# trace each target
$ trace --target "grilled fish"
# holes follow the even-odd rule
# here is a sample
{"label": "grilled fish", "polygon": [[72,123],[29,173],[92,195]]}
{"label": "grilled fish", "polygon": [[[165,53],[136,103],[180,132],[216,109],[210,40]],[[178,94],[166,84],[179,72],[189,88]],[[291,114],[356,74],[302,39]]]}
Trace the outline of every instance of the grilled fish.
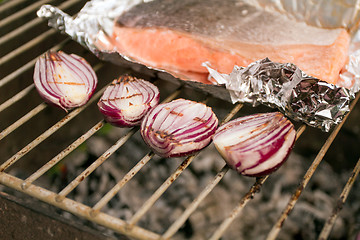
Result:
{"label": "grilled fish", "polygon": [[199,81],[209,83],[207,70],[202,64],[207,61],[211,67],[222,73],[230,73],[235,65],[240,66],[246,66],[250,63],[266,57],[275,62],[285,63],[292,62],[309,75],[334,84],[338,81],[339,73],[345,64],[347,59],[350,36],[345,29],[327,29],[310,26],[290,19],[282,15],[265,11],[236,0],[155,0],[147,3],[138,4],[117,18],[114,25],[113,33],[108,44],[103,43],[102,48],[117,51],[123,55],[151,67],[165,70],[182,79]]}

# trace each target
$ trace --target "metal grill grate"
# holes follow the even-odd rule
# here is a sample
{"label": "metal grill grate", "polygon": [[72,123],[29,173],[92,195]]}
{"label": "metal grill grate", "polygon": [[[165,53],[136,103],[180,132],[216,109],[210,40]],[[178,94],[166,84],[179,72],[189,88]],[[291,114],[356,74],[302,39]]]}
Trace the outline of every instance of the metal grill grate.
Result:
{"label": "metal grill grate", "polygon": [[[201,203],[221,181],[230,169],[225,164],[222,168],[187,207],[177,220],[161,233],[155,233],[150,229],[146,229],[137,225],[140,219],[152,208],[155,203],[173,183],[187,168],[197,156],[197,154],[185,158],[177,168],[149,198],[145,199],[143,204],[128,221],[114,217],[102,210],[119,191],[154,157],[154,153],[150,151],[129,170],[93,207],[71,199],[67,196],[86,178],[114,153],[128,141],[137,132],[138,128],[129,129],[122,137],[99,157],[60,192],[54,192],[38,185],[34,182],[105,126],[105,122],[101,119],[87,129],[85,133],[77,135],[76,140],[30,175],[23,179],[13,175],[7,170],[17,163],[23,161],[31,161],[31,159],[23,159],[26,155],[44,141],[52,137],[56,131],[60,130],[73,119],[79,116],[99,99],[106,86],[114,77],[108,75],[106,79],[102,78],[103,85],[86,105],[70,112],[39,134],[23,147],[18,148],[15,153],[7,159],[0,159],[0,183],[15,190],[23,192],[35,198],[123,234],[138,239],[169,239],[180,229],[187,220],[198,208]],[[0,6],[1,19],[0,24],[0,47],[1,51],[0,66],[1,70],[0,90],[2,97],[0,107],[0,114],[4,112],[18,111],[19,106],[28,98],[36,96],[32,79],[32,70],[37,57],[43,52],[50,48],[54,50],[65,49],[74,49],[90,56],[94,69],[98,73],[107,68],[110,64],[100,62],[89,53],[52,29],[48,30],[44,21],[35,17],[35,13],[39,6],[45,3],[58,4],[63,9],[67,10],[72,9],[75,13],[85,2],[79,0],[59,1],[41,1],[35,2],[23,0],[5,1]],[[346,120],[342,124],[338,125],[331,133],[306,172],[297,189],[295,189],[285,208],[269,233],[267,239],[275,239],[281,230],[284,222],[294,207],[309,181]],[[212,234],[211,239],[219,239],[261,188],[269,176],[255,179],[253,185]],[[37,105],[26,108],[19,118],[11,121],[0,133],[0,141],[6,142],[11,135],[23,127],[28,128],[31,120],[47,110],[47,105],[39,101]],[[338,205],[344,203],[360,170],[360,158],[339,197]],[[334,210],[326,222],[318,239],[327,239],[332,227],[339,212],[339,206],[334,206]],[[169,101],[179,96],[184,91],[186,87],[173,84],[163,102]],[[239,104],[227,109],[227,115],[223,117],[222,123],[229,121],[242,109],[243,105]],[[42,33],[31,36],[23,43],[15,43],[27,33],[39,28],[44,29]],[[301,136],[304,131],[312,131],[302,124],[297,130],[297,141],[302,141]],[[7,91],[9,85],[21,89],[15,92]],[[156,84],[160,86],[165,83],[158,78]],[[351,104],[352,111],[360,95]],[[206,99],[214,99],[208,95]]]}

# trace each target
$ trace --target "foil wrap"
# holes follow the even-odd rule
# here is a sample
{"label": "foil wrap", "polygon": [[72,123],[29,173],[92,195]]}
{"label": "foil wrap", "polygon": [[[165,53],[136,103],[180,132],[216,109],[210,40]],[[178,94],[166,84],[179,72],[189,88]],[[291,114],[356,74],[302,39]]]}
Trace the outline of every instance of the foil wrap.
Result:
{"label": "foil wrap", "polygon": [[37,16],[48,19],[48,25],[68,35],[73,39],[86,47],[93,52],[97,51],[97,47],[95,45],[96,39],[103,36],[110,35],[112,31],[115,18],[127,10],[136,5],[143,2],[147,2],[144,0],[93,0],[86,3],[79,13],[74,17],[67,14],[58,8],[51,5],[45,4],[37,11]]}
{"label": "foil wrap", "polygon": [[350,90],[343,87],[338,87],[307,75],[296,66],[290,63],[284,64],[272,62],[267,58],[250,64],[247,68],[236,66],[230,74],[220,74],[205,63],[204,66],[208,68],[210,75],[220,84],[224,84],[229,91],[233,103],[240,102],[254,105],[263,104],[273,108],[277,108],[290,118],[297,121],[302,121],[311,126],[319,128],[327,132],[335,125],[341,122],[343,118],[349,110],[350,101],[354,98],[354,94]]}
{"label": "foil wrap", "polygon": [[[354,96],[360,89],[360,34],[357,30],[360,17],[358,4],[351,0],[345,2],[337,0],[326,1],[318,0],[259,0],[251,1],[243,0],[268,11],[276,11],[312,25],[323,27],[343,27],[353,33],[348,62],[340,75],[341,81],[338,82],[338,87],[307,75],[296,66],[290,63],[282,64],[272,62],[268,59],[260,60],[251,64],[246,68],[235,66],[233,72],[229,74],[221,74],[212,69],[208,64],[204,63],[208,70],[211,78],[215,79],[218,85],[204,84],[190,81],[189,84],[210,93],[214,93],[220,98],[234,102],[245,102],[253,105],[262,104],[277,108],[290,118],[294,120],[300,120],[311,126],[320,128],[324,131],[328,131],[342,120],[349,109],[349,105]],[[75,17],[70,16],[59,9],[50,5],[43,5],[38,12],[38,16],[47,19],[50,26],[66,34],[90,50],[101,59],[124,65],[128,65],[148,74],[154,74],[154,70],[150,67],[134,61],[128,57],[115,52],[109,52],[98,49],[95,43],[100,39],[104,42],[111,35],[115,18],[132,7],[147,1],[143,0],[90,0]],[[174,80],[175,78],[163,71],[155,71],[158,76],[163,76],[168,79]]]}
{"label": "foil wrap", "polygon": [[245,0],[245,2],[252,5],[266,10],[270,12],[278,12],[294,19],[305,22],[310,25],[326,28],[336,28],[341,27],[346,28],[351,31],[357,29],[360,17],[359,12],[360,8],[358,0],[325,0],[327,1],[319,0]]}

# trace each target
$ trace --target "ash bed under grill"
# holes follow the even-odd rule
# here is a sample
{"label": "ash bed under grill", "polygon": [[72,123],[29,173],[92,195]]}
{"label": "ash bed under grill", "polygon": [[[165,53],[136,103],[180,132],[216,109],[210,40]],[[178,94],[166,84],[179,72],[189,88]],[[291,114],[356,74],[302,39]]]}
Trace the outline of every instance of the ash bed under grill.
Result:
{"label": "ash bed under grill", "polygon": [[[162,102],[181,97],[198,101],[207,101],[222,122],[226,122],[233,118],[259,112],[272,111],[265,107],[252,107],[239,104],[233,105],[178,82],[172,82],[100,61],[81,46],[47,26],[46,22],[36,17],[36,12],[41,5],[47,3],[58,6],[73,15],[87,2],[82,0],[50,1],[13,0],[0,2],[0,157],[0,191],[9,193],[12,199],[37,199],[52,206],[49,211],[57,212],[65,221],[75,221],[111,238],[160,239],[286,239],[292,238],[301,239],[354,239],[360,232],[359,182],[355,180],[360,170],[359,147],[360,134],[358,94],[351,106],[351,111],[347,118],[328,134],[296,122],[297,140],[293,152],[284,166],[269,176],[255,179],[238,175],[227,167],[212,144],[198,154],[185,158],[163,159],[153,154],[142,141],[137,128],[123,129],[113,127],[104,122],[95,105],[107,85],[120,74],[127,73],[153,81],[159,87]],[[68,113],[49,106],[42,102],[35,89],[32,78],[34,64],[38,56],[49,49],[60,50],[80,55],[89,61],[96,71],[99,79],[99,86],[89,103]],[[41,211],[40,204],[29,204]],[[6,233],[7,229],[0,227],[0,232]],[[0,214],[7,210],[0,209]]]}

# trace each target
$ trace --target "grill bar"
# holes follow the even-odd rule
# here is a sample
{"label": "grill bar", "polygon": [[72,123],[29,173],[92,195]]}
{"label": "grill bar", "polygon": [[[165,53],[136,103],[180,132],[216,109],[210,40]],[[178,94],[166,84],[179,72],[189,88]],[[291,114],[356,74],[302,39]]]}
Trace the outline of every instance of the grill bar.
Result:
{"label": "grill bar", "polygon": [[[225,232],[230,226],[234,219],[240,214],[242,210],[255,194],[257,192],[259,192],[261,187],[265,182],[268,178],[269,175],[266,176],[261,178],[258,178],[254,184],[246,194],[241,200],[239,204],[235,207],[226,219],[224,220],[213,234],[210,239],[213,240],[219,239]],[[305,130],[306,128],[306,124],[302,124],[297,131],[296,136],[296,142]]]}
{"label": "grill bar", "polygon": [[124,221],[120,219],[101,212],[95,216],[91,216],[90,214],[92,210],[91,208],[79,202],[66,198],[60,202],[56,201],[57,194],[50,191],[41,187],[31,184],[25,190],[20,187],[24,181],[18,178],[4,172],[0,172],[0,183],[21,192],[23,192],[30,196],[34,197],[49,204],[65,210],[78,216],[82,217],[91,221],[99,224],[115,231],[137,239],[157,240],[160,236],[157,234],[137,226],[133,226],[130,228],[128,224]]}
{"label": "grill bar", "polygon": [[7,108],[13,104],[20,100],[24,97],[34,88],[34,84],[32,84],[30,85],[18,93],[8,100],[2,104],[0,106],[0,112]]}
{"label": "grill bar", "polygon": [[[123,136],[110,148],[63,189],[59,194],[35,185],[35,181],[103,127],[104,121],[99,122],[26,179],[23,180],[3,171],[13,164],[77,115],[102,94],[104,88],[95,94],[87,105],[73,110],[66,116],[6,161],[0,167],[0,183],[14,189],[22,192],[81,217],[133,238],[140,239],[168,239],[175,235],[186,221],[224,177],[230,168],[225,165],[223,167],[187,207],[182,214],[169,228],[164,230],[162,235],[138,226],[139,221],[187,167],[197,155],[186,158],[176,169],[144,203],[137,211],[128,222],[101,211],[122,188],[127,183],[153,158],[154,153],[150,151],[134,166],[91,208],[80,202],[69,199],[68,194],[75,188],[129,139],[133,136],[137,129],[136,127]],[[299,196],[305,187],[343,124],[346,120],[345,118],[342,124],[335,128],[315,159],[302,180],[299,187],[292,196],[287,206],[267,238],[272,239],[276,237],[280,231],[284,222],[294,206]],[[218,227],[212,235],[212,239],[219,239],[252,198],[260,189],[269,176],[258,178],[249,190]],[[338,214],[339,206],[344,204],[352,185],[359,173],[360,163],[360,158],[354,169],[339,198],[338,203],[325,225],[319,239],[327,238]],[[40,44],[54,34],[54,30],[48,30],[0,59],[0,63],[7,63],[25,52],[30,52],[31,48]],[[22,125],[45,108],[46,104],[42,103],[5,129],[0,134],[0,140]],[[43,20],[35,19],[6,34],[0,38],[0,45],[13,40],[15,36],[37,27]],[[0,87],[18,78],[33,68],[37,57],[0,80]],[[38,2],[24,9],[0,21],[0,27],[11,24],[16,20],[35,10],[48,0]],[[0,105],[0,112],[8,108],[21,99],[25,98],[35,86],[31,84]],[[238,104],[233,109],[223,120],[221,124],[227,122],[241,109],[242,105]],[[20,0],[14,0],[1,5],[0,12],[5,11],[3,7],[9,8],[26,1]],[[67,8],[82,0],[68,0],[61,4],[58,8]],[[165,102],[175,98],[183,90],[182,86],[164,100]],[[70,40],[66,40],[54,46],[52,50],[62,49]],[[303,124],[297,131],[297,140],[306,128]],[[358,100],[359,94],[351,106],[351,111]],[[96,70],[100,69],[101,64],[95,66]]]}
{"label": "grill bar", "polygon": [[243,104],[237,104],[230,112],[226,117],[225,115],[225,118],[221,121],[220,125],[222,125],[226,123],[232,119],[236,114],[237,113],[240,111],[243,106]]}
{"label": "grill bar", "polygon": [[[75,179],[58,194],[57,198],[58,202],[65,198],[66,194],[67,195],[91,173],[98,167],[107,159],[119,148],[132,136],[137,132],[139,128],[138,127],[134,127],[125,135],[121,138],[110,148],[100,157],[94,162]],[[180,91],[175,91],[172,95],[168,97],[165,101],[169,101],[174,98],[176,97],[179,92]]]}
{"label": "grill bar", "polygon": [[161,196],[170,186],[178,177],[189,165],[192,161],[197,155],[198,154],[194,154],[189,157],[186,158],[180,165],[172,174],[172,175],[167,178],[164,182],[154,193],[151,197],[147,199],[145,203],[142,206],[133,216],[128,222],[130,226],[134,226],[146,213]]}
{"label": "grill bar", "polygon": [[30,111],[18,120],[5,129],[1,132],[0,133],[0,140],[1,140],[16,129],[22,125],[33,117],[47,107],[48,106],[44,103],[42,103]]}
{"label": "grill bar", "polygon": [[[197,155],[199,153],[196,153],[185,159],[182,163],[166,181],[157,189],[154,193],[133,216],[129,221],[129,224],[132,225],[136,224],[141,218],[161,196],[168,188],[187,167]],[[233,109],[222,122],[230,120],[241,108],[243,104],[237,104]]]}
{"label": "grill bar", "polygon": [[9,61],[13,59],[22,53],[31,49],[38,45],[46,39],[55,34],[56,32],[56,30],[55,29],[51,29],[47,31],[18,48],[9,53],[0,59],[0,65],[4,64],[4,63]]}
{"label": "grill bar", "polygon": [[52,0],[41,0],[43,1],[38,1],[27,7],[19,11],[18,11],[10,16],[0,21],[0,28],[4,27],[6,25],[11,24],[11,22],[16,21],[14,20],[20,19],[25,15],[35,11],[42,5],[54,1]]}
{"label": "grill bar", "polygon": [[38,170],[26,179],[22,185],[22,188],[25,189],[37,179],[42,176],[42,175],[53,167],[64,158],[69,154],[81,144],[84,142],[104,126],[104,121],[102,120],[99,122],[89,130],[70,145],[56,156],[44,165]]}
{"label": "grill bar", "polygon": [[360,96],[358,93],[356,97],[353,101],[350,106],[350,112],[346,115],[341,123],[336,126],[320,150],[318,154],[307,171],[302,180],[299,186],[291,197],[286,207],[283,211],[281,215],[267,236],[267,240],[271,240],[276,239],[282,227],[284,222],[294,207],[298,199],[318,166],[322,160],[325,154],[334,140],[352,110],[356,104]]}
{"label": "grill bar", "polygon": [[[183,213],[168,229],[162,236],[165,240],[173,236],[180,228],[190,216],[197,208],[199,205],[213,189],[221,180],[225,175],[229,169],[227,165],[225,165],[217,174],[214,178],[204,189],[193,201],[186,209]],[[243,104],[237,104],[228,115],[224,118],[220,124],[221,125],[231,120],[234,116],[243,106]]]}
{"label": "grill bar", "polygon": [[95,204],[91,213],[93,217],[94,216],[116,195],[126,183],[132,179],[138,171],[140,171],[142,167],[146,165],[152,158],[155,154],[152,152],[150,152],[144,156],[124,177],[108,192]]}
{"label": "grill bar", "polygon": [[[19,27],[12,31],[1,37],[0,38],[0,46],[6,42],[8,42],[21,35],[22,33],[32,29],[36,27],[39,27],[37,26],[45,20],[40,18],[36,18]],[[70,0],[58,6],[59,9],[66,9],[71,7],[77,3],[81,1],[82,0]],[[16,2],[14,1],[9,1],[9,3],[12,2]]]}
{"label": "grill bar", "polygon": [[[154,153],[150,151],[150,152],[141,159],[124,177],[107,193],[95,204],[93,208],[92,215],[96,215],[121,189],[137,172],[141,170],[141,169],[154,155]],[[163,103],[169,102],[170,101],[180,94],[182,87],[181,85],[180,87],[171,94],[165,99],[164,98]]]}
{"label": "grill bar", "polygon": [[332,213],[327,220],[320,234],[318,239],[321,240],[325,240],[329,238],[330,233],[338,215],[342,208],[348,196],[355,181],[359,174],[360,170],[360,157],[351,175],[346,184],[334,208]]}
{"label": "grill bar", "polygon": [[[125,135],[121,138],[110,148],[100,157],[78,176],[67,186],[58,194],[57,198],[58,202],[65,198],[66,194],[67,195],[78,185],[91,173],[98,167],[107,159],[119,148],[138,131],[139,127],[134,127]],[[166,97],[165,101],[170,101],[174,98],[180,93],[180,89],[176,91],[171,95],[167,98]]]}
{"label": "grill bar", "polygon": [[13,1],[8,1],[4,3],[3,4],[1,8],[0,9],[0,14],[2,14],[2,13],[7,11],[12,8],[13,8],[22,3],[26,1],[27,0],[11,0]]}
{"label": "grill bar", "polygon": [[57,201],[61,201],[75,188],[89,175],[106,160],[119,148],[132,136],[135,134],[138,129],[137,128],[133,128],[129,131],[121,138],[111,147],[100,157],[95,161],[86,169],[79,175],[69,184],[59,193],[56,199]]}
{"label": "grill bar", "polygon": [[29,22],[18,28],[17,28],[9,33],[8,33],[0,38],[0,45],[5,44],[3,43],[8,42],[12,40],[16,37],[20,35],[21,35],[21,33],[33,28],[40,24],[42,21],[42,19],[38,18],[35,19]]}
{"label": "grill bar", "polygon": [[267,175],[267,176],[259,178],[258,177],[256,181],[254,184],[241,200],[238,206],[233,210],[228,218],[226,218],[210,238],[210,240],[214,240],[219,239],[230,225],[235,218],[241,211],[245,206],[253,197],[255,193],[259,192],[261,187],[266,180],[267,180],[269,175]]}
{"label": "grill bar", "polygon": [[197,208],[200,204],[206,197],[222,179],[228,171],[229,169],[228,165],[224,165],[214,178],[209,184],[207,184],[203,191],[198,195],[196,199],[194,199],[192,203],[188,206],[181,216],[174,222],[162,236],[165,240],[170,238],[177,232],[190,216]]}
{"label": "grill bar", "polygon": [[[19,68],[15,71],[5,77],[1,80],[0,81],[0,87],[1,87],[17,78],[18,77],[22,74],[34,67],[35,63],[37,60],[39,56],[38,56],[24,65]],[[65,40],[51,48],[52,51],[56,51],[64,47],[64,45],[70,41],[71,40],[67,39]]]}

